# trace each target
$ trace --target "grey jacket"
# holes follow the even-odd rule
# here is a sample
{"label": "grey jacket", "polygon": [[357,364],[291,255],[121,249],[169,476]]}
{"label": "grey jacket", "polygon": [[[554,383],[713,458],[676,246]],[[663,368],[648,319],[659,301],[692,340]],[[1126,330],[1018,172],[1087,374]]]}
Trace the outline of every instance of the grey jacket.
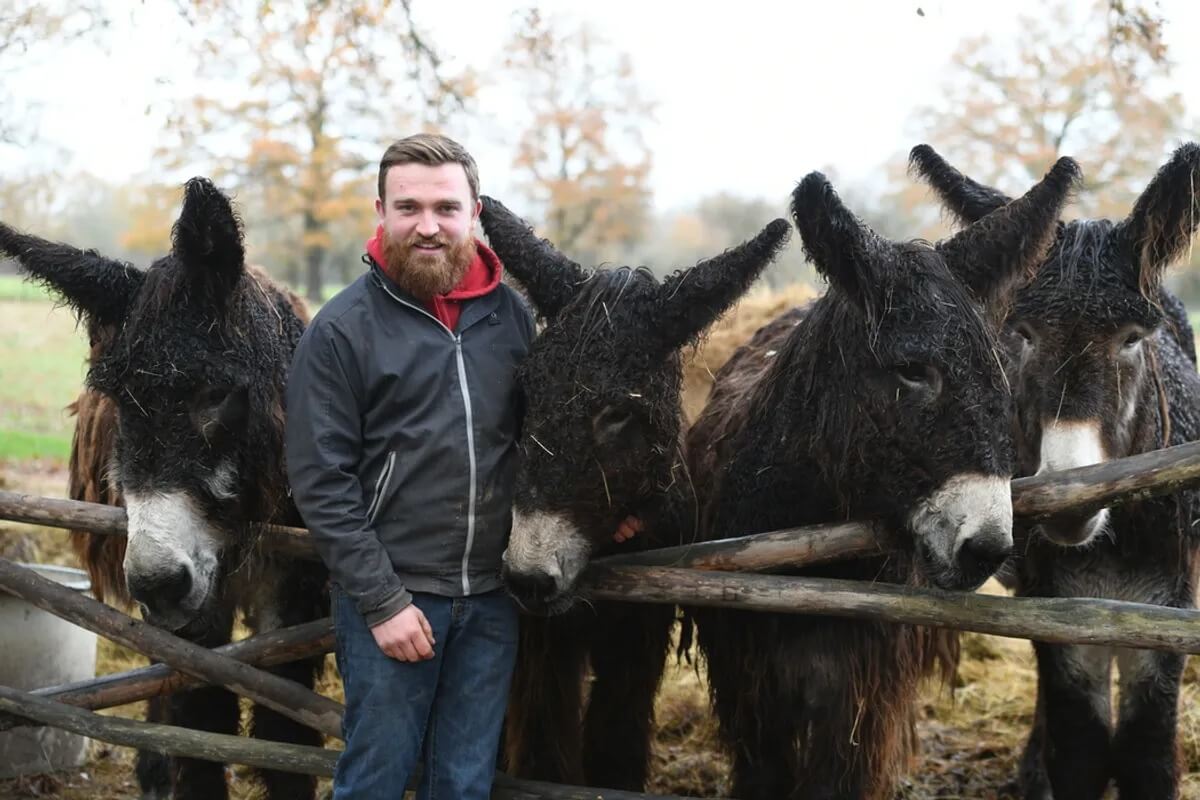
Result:
{"label": "grey jacket", "polygon": [[456,331],[452,332],[375,266],[327,303],[306,330],[295,352],[287,390],[286,460],[293,498],[333,579],[353,600],[370,625],[395,615],[412,601],[408,590],[458,597],[499,588],[501,557],[511,526],[511,507],[520,411],[515,371],[535,335],[532,317],[518,294],[504,283],[482,297],[464,301]]}

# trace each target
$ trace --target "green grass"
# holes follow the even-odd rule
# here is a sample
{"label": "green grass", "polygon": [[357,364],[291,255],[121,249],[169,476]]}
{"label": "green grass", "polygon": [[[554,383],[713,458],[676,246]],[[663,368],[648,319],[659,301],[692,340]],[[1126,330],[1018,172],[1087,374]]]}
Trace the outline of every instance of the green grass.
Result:
{"label": "green grass", "polygon": [[0,301],[16,300],[21,301],[48,301],[48,295],[45,289],[39,285],[25,280],[15,275],[0,275]]}
{"label": "green grass", "polygon": [[29,459],[45,459],[65,461],[69,458],[71,443],[71,434],[64,435],[27,433],[23,431],[0,429],[0,460],[17,461]]}
{"label": "green grass", "polygon": [[50,301],[0,299],[0,458],[67,457],[74,420],[64,408],[75,399],[83,384],[87,346],[84,331],[77,329],[74,317],[68,309],[55,307]]}

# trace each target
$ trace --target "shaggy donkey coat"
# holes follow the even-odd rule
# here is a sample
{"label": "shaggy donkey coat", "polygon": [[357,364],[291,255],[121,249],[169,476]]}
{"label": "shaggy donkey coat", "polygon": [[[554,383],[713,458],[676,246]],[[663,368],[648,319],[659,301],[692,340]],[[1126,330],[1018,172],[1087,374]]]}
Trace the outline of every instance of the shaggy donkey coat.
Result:
{"label": "shaggy donkey coat", "polygon": [[[1010,374],[1016,397],[1013,424],[1019,474],[1028,475],[1096,463],[1200,439],[1200,381],[1195,368],[1195,346],[1183,304],[1160,284],[1163,269],[1186,252],[1200,219],[1200,145],[1189,144],[1179,148],[1148,185],[1125,220],[1080,220],[1059,224],[1055,241],[1035,280],[1019,292],[1006,324]],[[1020,769],[1024,796],[1030,800],[1098,800],[1114,779],[1121,798],[1176,798],[1179,779],[1176,733],[1179,687],[1186,656],[1174,653],[1035,643],[1039,675],[1036,719]],[[1023,596],[1100,597],[1186,608],[1194,607],[1199,491],[1185,492],[1016,528],[1016,591]],[[968,224],[1010,201],[1002,193],[969,180],[923,144],[912,151],[912,165],[957,217]],[[1119,674],[1119,702],[1114,726],[1110,674],[1115,658]]]}
{"label": "shaggy donkey coat", "polygon": [[[789,229],[785,220],[776,220],[749,242],[659,282],[647,269],[585,269],[563,256],[496,201],[484,197],[483,227],[509,273],[521,282],[545,324],[517,373],[525,404],[511,539],[504,557],[505,581],[524,609],[556,616],[524,618],[506,736],[508,767],[521,776],[596,786],[638,789],[645,783],[655,694],[664,666],[675,611],[670,606],[577,602],[576,582],[591,557],[675,544],[694,527],[696,502],[681,454],[681,349],[740,297],[785,242]],[[630,513],[643,519],[645,531],[621,545],[611,541],[619,522]],[[594,678],[585,704],[582,679],[589,664]]]}
{"label": "shaggy donkey coat", "polygon": [[[127,538],[75,532],[72,540],[99,597],[139,604],[146,620],[209,648],[229,642],[236,609],[245,611],[247,624],[258,633],[327,615],[324,568],[311,562],[272,558],[256,548],[256,521],[301,525],[288,496],[283,464],[284,388],[293,350],[308,317],[300,300],[245,263],[241,225],[226,197],[204,178],[188,181],[170,252],[144,271],[96,253],[22,234],[0,222],[0,252],[70,305],[87,327],[91,346],[87,386],[74,405],[77,417],[70,462],[70,494],[75,499],[126,506],[129,523]],[[204,800],[228,796],[222,764],[141,753],[137,770],[144,796]],[[152,701],[150,717],[194,728],[232,733],[238,731],[238,698],[222,688],[204,688]],[[253,733],[264,738],[319,745],[320,734],[264,707],[254,708]],[[316,782],[308,776],[267,771],[263,776],[270,798],[312,798]],[[271,669],[310,688],[324,659],[316,658]]]}
{"label": "shaggy donkey coat", "polygon": [[[898,549],[896,554],[807,568],[794,573],[973,590],[1010,555],[1012,518],[1009,483],[1013,468],[1008,426],[1012,402],[997,350],[996,324],[1015,284],[1041,260],[1053,236],[1055,220],[1079,172],[1073,162],[1065,158],[1023,198],[940,244],[893,243],[878,236],[848,212],[821,173],[807,175],[793,193],[792,212],[809,258],[830,282],[829,291],[804,312],[793,312],[764,329],[718,373],[710,402],[687,436],[687,451],[699,494],[706,499],[699,530],[706,540],[850,518],[877,518]],[[952,657],[954,637],[908,625],[715,609],[693,609],[722,737],[734,754],[733,795],[750,800],[888,797],[913,748],[912,707],[920,675]]]}

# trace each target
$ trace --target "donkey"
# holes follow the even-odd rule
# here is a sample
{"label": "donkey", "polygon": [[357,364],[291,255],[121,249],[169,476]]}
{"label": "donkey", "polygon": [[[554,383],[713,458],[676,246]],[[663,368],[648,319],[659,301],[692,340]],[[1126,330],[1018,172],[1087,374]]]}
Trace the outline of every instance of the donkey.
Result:
{"label": "donkey", "polygon": [[[1013,426],[1019,474],[1028,475],[1102,462],[1200,438],[1200,381],[1195,368],[1195,346],[1182,304],[1161,285],[1163,269],[1185,252],[1200,220],[1200,145],[1180,147],[1150,183],[1124,221],[1078,220],[1059,225],[1057,238],[1035,280],[1019,292],[1005,328],[1016,402]],[[1179,787],[1176,729],[1179,688],[1186,657],[1181,654],[1087,646],[1034,643],[1039,677],[1035,723],[1021,765],[1021,784],[1028,800],[1099,799],[1114,778],[1122,798],[1175,798]],[[1199,492],[1183,491],[1173,495],[1017,527],[1016,590],[1023,596],[1112,598],[1183,608],[1194,607]],[[966,178],[925,145],[913,149],[911,163],[956,217],[969,224],[1009,202],[1002,193]],[[1111,696],[1112,659],[1118,666],[1120,699],[1114,729]]]}
{"label": "donkey", "polygon": [[[525,610],[554,616],[524,618],[506,735],[508,768],[525,777],[637,790],[645,784],[655,694],[665,663],[675,611],[671,606],[577,602],[577,581],[590,558],[680,543],[681,532],[692,530],[695,505],[681,450],[681,349],[739,298],[785,243],[790,226],[778,219],[747,243],[660,282],[646,269],[585,270],[561,254],[497,201],[484,197],[483,226],[491,244],[511,274],[521,282],[545,325],[517,373],[525,404],[511,538],[504,556],[504,577],[511,593]],[[628,514],[643,520],[643,532],[622,544],[612,542],[612,533]],[[594,677],[584,713],[583,676],[589,661]]]}
{"label": "donkey", "polygon": [[[1053,236],[1055,221],[1079,173],[1076,163],[1064,158],[1026,196],[946,241],[893,243],[877,235],[847,210],[823,175],[811,172],[792,193],[792,212],[808,258],[829,281],[829,290],[802,313],[795,310],[763,331],[717,374],[712,398],[686,437],[688,458],[703,497],[700,537],[706,540],[850,518],[876,518],[899,552],[792,571],[802,574],[964,590],[976,588],[1008,557],[1012,543],[1010,395],[997,351],[998,318],[1016,283],[1041,260]],[[733,754],[733,794],[740,798],[886,798],[914,748],[913,707],[919,679],[936,664],[950,665],[956,639],[924,628],[876,622],[703,608],[690,610],[706,665],[720,733]]]}
{"label": "donkey", "polygon": [[[0,223],[0,253],[15,259],[29,278],[45,285],[74,310],[88,331],[92,348],[86,387],[74,406],[78,416],[70,461],[70,491],[72,498],[126,506],[129,522],[127,539],[74,532],[73,541],[99,596],[126,603],[136,600],[146,621],[210,648],[230,641],[235,610],[242,609],[251,628],[259,632],[318,618],[328,613],[324,568],[314,563],[273,558],[256,548],[256,521],[302,525],[288,496],[283,462],[284,387],[292,353],[308,317],[300,300],[245,263],[241,223],[226,197],[206,179],[196,177],[186,183],[181,213],[173,228],[171,252],[143,270],[88,251],[26,235]],[[141,754],[137,773],[145,796],[205,800],[228,796],[222,764]],[[151,717],[212,731],[237,732],[239,718],[237,697],[222,688],[207,688],[181,693],[151,705]],[[266,738],[320,746],[321,735],[264,707],[254,708],[253,733]],[[261,775],[271,798],[312,798],[316,787],[312,777],[266,771]],[[324,659],[316,658],[271,669],[310,688]]]}

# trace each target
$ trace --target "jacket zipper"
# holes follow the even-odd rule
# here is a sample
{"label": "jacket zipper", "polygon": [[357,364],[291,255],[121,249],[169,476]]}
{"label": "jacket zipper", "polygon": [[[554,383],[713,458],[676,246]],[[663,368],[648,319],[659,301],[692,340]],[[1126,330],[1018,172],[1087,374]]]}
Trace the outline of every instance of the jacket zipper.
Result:
{"label": "jacket zipper", "polygon": [[377,480],[373,499],[367,511],[368,519],[368,524],[373,524],[375,519],[382,507],[382,502],[387,492],[393,472],[396,455],[396,451],[389,451],[385,464]]}
{"label": "jacket zipper", "polygon": [[467,521],[467,537],[462,562],[461,580],[464,594],[470,594],[470,583],[468,575],[468,568],[475,532],[476,510],[477,472],[473,425],[473,413],[462,348],[461,333],[456,334],[436,317],[425,309],[414,305],[397,296],[381,280],[380,285],[391,298],[402,305],[418,312],[431,319],[448,334],[455,344],[456,360],[460,389],[463,399],[466,422],[469,464],[469,487]]}
{"label": "jacket zipper", "polygon": [[473,414],[462,349],[461,333],[455,336],[457,364],[460,386],[465,408],[469,459],[469,497],[467,523],[467,539],[462,562],[462,583],[464,594],[470,594],[470,584],[468,574],[469,558],[472,550],[475,528],[476,478],[476,460],[473,430]]}

